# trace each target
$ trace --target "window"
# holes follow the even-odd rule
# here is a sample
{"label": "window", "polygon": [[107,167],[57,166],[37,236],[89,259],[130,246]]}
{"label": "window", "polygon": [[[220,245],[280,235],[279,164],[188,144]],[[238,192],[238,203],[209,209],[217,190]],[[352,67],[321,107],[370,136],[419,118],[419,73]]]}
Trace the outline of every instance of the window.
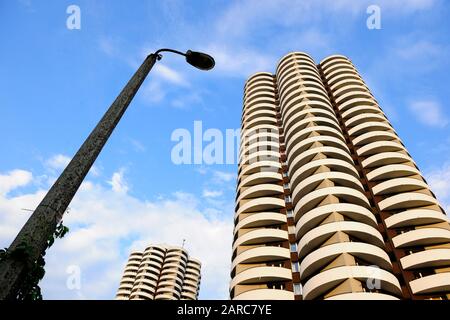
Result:
{"label": "window", "polygon": [[299,266],[298,262],[293,262],[292,265],[292,271],[295,272],[299,272]]}
{"label": "window", "polygon": [[287,172],[283,172],[282,176],[284,177],[288,177],[288,173]]}
{"label": "window", "polygon": [[301,284],[295,283],[293,285],[294,290],[294,294],[297,295],[301,295],[302,293],[302,288]]}
{"label": "window", "polygon": [[283,184],[284,189],[289,189],[290,187],[289,183],[284,183],[286,184]]}
{"label": "window", "polygon": [[285,202],[292,202],[292,199],[290,195],[289,195],[285,197]]}
{"label": "window", "polygon": [[292,252],[296,252],[297,250],[297,244],[295,243],[291,244],[290,245],[290,251]]}
{"label": "window", "polygon": [[293,217],[294,215],[293,214],[293,210],[287,210],[287,217]]}

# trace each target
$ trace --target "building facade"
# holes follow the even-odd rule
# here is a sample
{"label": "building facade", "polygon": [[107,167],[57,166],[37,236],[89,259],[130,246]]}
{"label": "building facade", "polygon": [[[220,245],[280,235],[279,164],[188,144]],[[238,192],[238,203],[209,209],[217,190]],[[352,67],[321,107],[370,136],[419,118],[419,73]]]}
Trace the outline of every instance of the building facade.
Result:
{"label": "building facade", "polygon": [[197,300],[199,292],[201,276],[201,263],[196,259],[190,257],[184,248],[158,245],[151,245],[143,251],[134,251],[130,255],[124,271],[116,297],[117,300]]}
{"label": "building facade", "polygon": [[450,227],[448,218],[405,147],[355,67],[348,58],[340,55],[329,56],[317,65],[306,53],[294,52],[285,56],[279,61],[275,74],[262,72],[252,75],[245,84],[244,91],[240,153],[238,172],[230,294],[233,299],[450,299]]}

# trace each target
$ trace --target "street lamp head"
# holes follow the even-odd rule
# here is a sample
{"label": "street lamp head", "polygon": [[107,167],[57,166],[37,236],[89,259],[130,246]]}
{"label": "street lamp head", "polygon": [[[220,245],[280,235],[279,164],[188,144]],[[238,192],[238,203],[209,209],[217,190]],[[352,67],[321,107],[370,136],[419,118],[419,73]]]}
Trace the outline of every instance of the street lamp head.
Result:
{"label": "street lamp head", "polygon": [[185,55],[186,57],[186,61],[193,66],[199,69],[204,70],[208,70],[212,69],[215,65],[215,61],[213,57],[205,53],[188,50]]}

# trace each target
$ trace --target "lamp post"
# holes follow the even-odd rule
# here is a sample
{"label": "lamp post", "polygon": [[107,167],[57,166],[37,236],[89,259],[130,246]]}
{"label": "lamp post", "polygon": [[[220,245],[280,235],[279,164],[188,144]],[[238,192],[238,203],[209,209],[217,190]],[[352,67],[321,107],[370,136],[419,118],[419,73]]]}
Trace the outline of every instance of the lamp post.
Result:
{"label": "lamp post", "polygon": [[170,49],[161,49],[147,56],[143,63],[131,78],[75,155],[20,231],[8,249],[9,253],[24,245],[28,248],[26,261],[19,259],[13,255],[7,255],[0,262],[0,299],[15,299],[21,287],[24,275],[27,271],[27,263],[36,261],[46,251],[48,238],[53,235],[59,222],[82,182],[133,98],[146,77],[156,62],[162,58],[161,52],[170,52],[185,56],[187,62],[197,68],[203,70],[211,70],[216,63],[212,57],[204,53],[189,50],[185,53]]}

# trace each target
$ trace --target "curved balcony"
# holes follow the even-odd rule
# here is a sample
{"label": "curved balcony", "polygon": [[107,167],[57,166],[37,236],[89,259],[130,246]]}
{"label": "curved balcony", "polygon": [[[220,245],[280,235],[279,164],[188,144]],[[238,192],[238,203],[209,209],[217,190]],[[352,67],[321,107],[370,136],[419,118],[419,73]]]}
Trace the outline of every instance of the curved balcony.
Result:
{"label": "curved balcony", "polygon": [[345,126],[349,129],[349,135],[354,135],[358,131],[362,130],[363,132],[372,128],[373,125],[376,128],[382,128],[383,124],[387,124],[392,131],[394,129],[389,125],[388,121],[384,115],[379,113],[363,113],[349,119],[345,122]]}
{"label": "curved balcony", "polygon": [[[413,166],[406,164],[388,164],[373,170],[367,174],[367,178],[369,181],[373,181],[391,179],[408,176],[415,175],[420,175],[419,170]],[[390,160],[385,159],[386,162]]]}
{"label": "curved balcony", "polygon": [[278,75],[292,63],[294,62],[298,64],[299,65],[307,65],[311,67],[312,68],[317,68],[312,58],[308,55],[305,53],[300,52],[296,53],[290,53],[287,55],[281,58],[279,62],[277,64],[276,70],[276,74]]}
{"label": "curved balcony", "polygon": [[338,125],[335,121],[325,117],[315,116],[316,117],[311,117],[298,121],[291,123],[294,125],[286,124],[284,125],[286,142],[292,144],[290,136],[294,137],[299,134],[304,136],[312,131],[306,131],[310,128],[309,126],[313,125],[316,127],[325,127],[325,129],[335,129],[331,134],[337,136],[343,140],[342,134]]}
{"label": "curved balcony", "polygon": [[427,194],[410,192],[411,193],[404,193],[395,195],[387,198],[383,200],[378,203],[380,210],[392,210],[412,208],[430,205],[438,204],[437,200],[433,197]]}
{"label": "curved balcony", "polygon": [[[282,113],[283,125],[284,128],[290,128],[292,125],[309,117],[314,116],[325,118],[327,118],[335,122],[335,125],[339,125],[337,121],[336,117],[333,112],[330,111],[328,106],[321,105],[321,107],[313,106],[308,106],[311,108],[305,108],[304,109],[305,105],[296,105]],[[303,104],[307,104],[304,101]]]}
{"label": "curved balcony", "polygon": [[323,71],[327,69],[333,65],[342,62],[348,63],[350,64],[351,63],[349,59],[346,56],[342,55],[330,55],[322,60],[319,64]]}
{"label": "curved balcony", "polygon": [[328,79],[330,74],[334,71],[339,70],[345,69],[349,69],[355,71],[357,71],[356,70],[353,65],[343,61],[341,61],[331,66],[330,66],[324,70],[323,71],[324,76]]}
{"label": "curved balcony", "polygon": [[345,87],[345,86],[350,84],[359,85],[365,87],[366,87],[365,83],[362,80],[362,79],[357,76],[355,76],[347,77],[345,74],[342,78],[341,76],[336,82],[336,79],[334,80],[332,85],[329,86],[331,92],[335,92],[339,90],[340,88]]}
{"label": "curved balcony", "polygon": [[253,268],[247,269],[241,272],[234,277],[231,282],[230,287],[232,290],[236,285],[255,284],[263,284],[268,282],[281,281],[288,281],[292,280],[292,272],[290,269],[279,267],[255,267]]}
{"label": "curved balcony", "polygon": [[244,130],[248,130],[258,125],[276,125],[277,123],[277,119],[274,117],[264,116],[262,117],[258,117],[250,121],[246,122],[243,123],[243,126]]}
{"label": "curved balcony", "polygon": [[174,296],[170,294],[164,293],[160,293],[162,294],[158,294],[155,296],[155,300],[178,300],[177,297]]}
{"label": "curved balcony", "polygon": [[[291,189],[294,189],[296,185],[300,182],[313,175],[319,167],[324,166],[334,171],[340,172],[347,173],[354,176],[355,178],[359,178],[358,173],[354,166],[347,162],[342,160],[330,158],[326,158],[324,159],[314,160],[305,164],[299,168],[295,169],[291,169],[291,165],[289,170],[291,185]],[[290,159],[288,156],[288,162]]]}
{"label": "curved balcony", "polygon": [[363,193],[357,190],[351,188],[345,187],[338,187],[328,187],[316,190],[308,194],[301,199],[295,206],[294,210],[296,214],[298,213],[302,214],[314,208],[328,195],[332,195],[344,200],[349,203],[357,204],[365,207],[369,209],[371,208],[369,201]]}
{"label": "curved balcony", "polygon": [[249,199],[257,197],[271,196],[276,195],[281,195],[285,192],[283,186],[272,184],[258,184],[260,185],[255,185],[247,188],[246,190],[242,191],[236,201],[238,205],[240,201],[244,199]]}
{"label": "curved balcony", "polygon": [[389,165],[395,164],[399,164],[407,162],[411,162],[414,163],[412,159],[407,155],[402,153],[396,152],[383,152],[371,156],[362,161],[362,164],[363,168],[370,168]]}
{"label": "curved balcony", "polygon": [[252,92],[249,91],[249,93],[244,95],[244,105],[248,105],[249,104],[255,99],[260,97],[264,98],[275,99],[276,94],[275,93],[275,89],[274,87],[270,88],[270,87],[266,90],[252,90]]}
{"label": "curved balcony", "polygon": [[154,296],[155,295],[142,291],[138,291],[133,293],[130,295],[130,300],[153,300]]}
{"label": "curved balcony", "polygon": [[384,249],[384,241],[378,230],[368,225],[359,222],[349,221],[340,221],[338,222],[333,222],[322,225],[320,225],[306,233],[300,240],[298,244],[299,252],[298,250],[299,257],[304,257],[318,247],[336,232],[340,231],[357,238],[364,242],[372,244]]}
{"label": "curved balcony", "polygon": [[275,89],[275,85],[273,81],[274,80],[260,79],[251,84],[244,88],[244,96],[250,94],[254,92],[263,91],[267,91],[271,92]]}
{"label": "curved balcony", "polygon": [[321,153],[331,159],[341,160],[348,163],[350,167],[353,161],[349,153],[339,148],[327,146],[323,146],[321,147],[316,147],[305,151],[299,154],[294,157],[289,157],[288,161],[289,165],[289,171],[291,175],[294,172],[300,167],[312,161],[314,157]]}
{"label": "curved balcony", "polygon": [[407,226],[422,225],[443,222],[450,222],[448,217],[446,215],[439,211],[428,209],[411,209],[393,215],[385,219],[385,223],[388,228],[398,228]]}
{"label": "curved balcony", "polygon": [[338,203],[336,204],[329,204],[314,208],[301,216],[297,215],[295,216],[296,228],[296,238],[299,239],[304,236],[305,233],[317,226],[328,216],[332,213],[335,212],[339,213],[355,221],[363,223],[376,228],[378,227],[376,219],[372,212],[364,207],[358,205],[345,203]]}
{"label": "curved balcony", "polygon": [[256,143],[264,142],[268,141],[275,142],[279,142],[279,134],[278,130],[275,132],[261,132],[255,133],[255,132],[251,135],[247,136],[243,135],[241,135],[239,150],[241,154],[242,150],[247,148]]}
{"label": "curved balcony", "polygon": [[275,89],[273,81],[263,80],[261,80],[251,87],[245,89],[244,92],[244,100],[252,95],[256,93],[263,92],[268,92],[273,93]]}
{"label": "curved balcony", "polygon": [[363,115],[375,114],[381,116],[386,117],[379,107],[377,106],[361,105],[363,106],[357,106],[350,109],[342,113],[341,115],[345,123],[352,121],[353,121],[354,118],[358,118]]}
{"label": "curved balcony", "polygon": [[303,289],[303,299],[310,300],[315,298],[329,291],[343,281],[352,278],[359,280],[366,281],[369,279],[375,280],[379,280],[381,289],[389,292],[395,295],[401,295],[401,290],[400,285],[396,277],[389,272],[375,267],[367,266],[344,266],[326,270],[314,276],[304,284]]}
{"label": "curved balcony", "polygon": [[252,245],[265,243],[267,244],[271,242],[276,242],[288,240],[288,232],[284,230],[273,229],[269,228],[261,228],[263,229],[258,229],[247,232],[237,238],[233,245],[233,252],[238,246],[245,245]]}
{"label": "curved balcony", "polygon": [[361,156],[366,157],[374,154],[383,152],[400,151],[405,151],[405,149],[403,145],[398,141],[377,141],[368,144],[361,147],[356,151],[359,156]]}
{"label": "curved balcony", "polygon": [[[365,119],[367,121],[355,126],[348,130],[348,134],[351,136],[357,136],[371,132],[378,131],[382,131],[393,130],[389,123],[383,121],[384,122],[378,121],[368,121]],[[371,114],[373,118],[375,115],[376,117],[383,118],[383,116],[375,114]],[[362,114],[365,115],[367,114]],[[358,116],[359,117],[362,115]]]}
{"label": "curved balcony", "polygon": [[286,259],[290,259],[290,253],[289,249],[281,247],[264,246],[262,247],[258,247],[249,249],[237,255],[232,264],[232,269],[234,269],[237,264],[246,263],[260,263],[264,262],[281,260]]}
{"label": "curved balcony", "polygon": [[241,220],[237,224],[234,229],[234,233],[243,228],[251,228],[262,227],[270,225],[279,225],[283,224],[287,222],[286,215],[284,214],[273,212],[260,212],[251,215]]}
{"label": "curved balcony", "polygon": [[254,152],[249,155],[244,156],[240,162],[240,164],[249,164],[254,163],[260,161],[268,160],[270,161],[274,161],[280,158],[280,153],[276,151],[264,150],[265,151],[260,151]]}
{"label": "curved balcony", "polygon": [[263,160],[264,161],[259,161],[248,165],[242,169],[238,176],[238,181],[242,181],[242,177],[245,175],[249,175],[260,172],[266,172],[271,171],[275,173],[277,173],[281,168],[281,164],[279,160],[275,161]]}
{"label": "curved balcony", "polygon": [[248,138],[247,139],[251,140],[253,136],[259,133],[267,133],[265,134],[273,133],[277,133],[279,132],[279,128],[277,126],[273,125],[263,124],[265,125],[258,125],[249,129],[241,130],[241,142],[246,140],[242,140],[244,136]]}
{"label": "curved balcony", "polygon": [[340,255],[344,253],[348,253],[355,257],[360,258],[383,269],[390,270],[393,268],[389,257],[384,250],[376,246],[369,244],[357,242],[346,242],[344,243],[337,243],[318,248],[306,256],[302,261],[300,265],[300,275],[301,279],[304,279],[323,268]]}
{"label": "curved balcony", "polygon": [[250,200],[244,204],[236,211],[235,218],[242,213],[249,213],[259,211],[269,211],[275,209],[280,209],[285,207],[285,203],[284,199],[277,198],[273,197],[263,197]]}
{"label": "curved balcony", "polygon": [[313,136],[302,141],[296,144],[288,153],[288,158],[294,157],[310,148],[314,143],[319,143],[323,146],[330,146],[334,147],[339,148],[350,153],[347,146],[341,139],[329,136]]}
{"label": "curved balcony", "polygon": [[256,119],[263,117],[268,117],[276,119],[277,114],[274,108],[262,108],[256,109],[252,108],[250,112],[246,113],[242,118],[242,123],[245,127],[249,128],[248,124]]}
{"label": "curved balcony", "polygon": [[249,156],[249,154],[252,154],[256,152],[263,151],[268,151],[268,150],[272,151],[279,152],[279,142],[277,141],[272,141],[269,140],[265,141],[254,141],[256,142],[250,144],[242,149],[241,150],[239,158],[239,161],[242,162],[243,158]]}
{"label": "curved balcony", "polygon": [[196,294],[188,292],[183,292],[182,295],[182,299],[180,300],[197,300],[197,298]]}
{"label": "curved balcony", "polygon": [[273,113],[274,111],[276,116],[276,105],[271,103],[266,103],[262,102],[262,103],[255,104],[250,107],[244,108],[243,111],[242,116],[242,120],[250,120],[258,114],[258,112],[267,112],[271,114]]}
{"label": "curved balcony", "polygon": [[260,80],[266,80],[272,82],[273,82],[274,78],[272,74],[268,72],[257,72],[248,77],[245,83],[244,88],[248,88],[249,85]]}
{"label": "curved balcony", "polygon": [[387,131],[372,131],[359,135],[360,136],[354,138],[352,142],[356,146],[366,145],[367,144],[378,141],[389,141],[398,139],[398,136],[394,133]]}
{"label": "curved balcony", "polygon": [[366,101],[376,102],[375,98],[373,96],[369,91],[365,90],[354,90],[356,91],[351,91],[341,95],[342,96],[336,97],[335,95],[335,100],[338,106],[342,106],[342,110],[344,110],[353,106],[356,104],[360,104],[362,100],[365,103],[367,103]]}
{"label": "curved balcony", "polygon": [[417,229],[400,234],[392,238],[393,243],[396,248],[401,248],[415,246],[421,246],[434,245],[436,244],[450,242],[450,230],[438,228],[431,228],[427,228]]}
{"label": "curved balcony", "polygon": [[276,105],[276,100],[273,98],[261,96],[255,98],[250,102],[245,104],[243,110],[245,110],[249,109],[254,106],[258,104],[265,103],[269,104]]}
{"label": "curved balcony", "polygon": [[444,292],[450,292],[450,275],[449,271],[444,273],[440,273],[427,276],[408,282],[414,294],[428,294]]}
{"label": "curved balcony", "polygon": [[297,66],[292,65],[286,69],[285,72],[283,72],[277,76],[278,83],[278,87],[280,88],[284,88],[286,82],[290,80],[290,79],[295,76],[300,76],[303,80],[310,79],[315,79],[319,82],[321,80],[320,76],[318,73],[317,69],[315,70],[311,66],[311,68],[307,66],[302,66],[301,69]]}
{"label": "curved balcony", "polygon": [[249,290],[234,297],[233,300],[294,300],[294,293],[289,291],[282,290],[276,289],[257,289],[253,290]]}
{"label": "curved balcony", "polygon": [[313,109],[308,109],[295,113],[295,112],[291,115],[283,117],[283,126],[285,134],[283,135],[288,139],[292,135],[302,130],[308,129],[311,124],[318,126],[324,126],[336,129],[342,136],[341,130],[337,121],[338,120],[332,118],[332,114],[327,110],[323,110],[315,108]]}
{"label": "curved balcony", "polygon": [[338,78],[343,75],[351,75],[361,79],[361,77],[358,72],[355,68],[351,66],[346,66],[348,67],[337,69],[329,73],[326,77],[326,78],[329,83],[333,83],[336,78]]}
{"label": "curved balcony", "polygon": [[297,132],[290,138],[286,144],[286,152],[288,153],[292,152],[292,148],[298,145],[307,139],[312,134],[318,134],[321,136],[333,137],[341,140],[345,143],[345,140],[341,132],[332,127],[319,125],[315,125],[301,130]]}
{"label": "curved balcony", "polygon": [[351,293],[340,294],[324,299],[327,300],[400,300],[400,299],[394,296],[386,294],[373,292],[355,292]]}
{"label": "curved balcony", "polygon": [[343,186],[355,189],[364,192],[364,188],[359,180],[352,175],[346,173],[330,171],[331,172],[324,172],[315,174],[307,178],[294,186],[291,185],[293,203],[297,203],[300,198],[305,196],[309,193],[313,191],[325,180],[329,180],[340,186]]}
{"label": "curved balcony", "polygon": [[280,181],[282,181],[282,176],[279,172],[261,171],[263,172],[259,172],[251,174],[243,179],[238,186],[238,189],[242,187],[252,186],[254,185],[266,183],[276,183]]}
{"label": "curved balcony", "polygon": [[427,268],[431,267],[436,268],[442,267],[450,265],[450,249],[446,248],[438,248],[436,249],[431,249],[418,252],[411,254],[400,259],[401,264],[404,270],[418,269]]}
{"label": "curved balcony", "polygon": [[292,108],[301,108],[303,111],[304,107],[301,107],[303,102],[303,106],[310,105],[311,107],[315,107],[319,108],[333,112],[333,109],[329,101],[323,97],[318,95],[307,94],[309,95],[303,95],[294,97],[289,101],[281,105],[281,112],[283,115]]}
{"label": "curved balcony", "polygon": [[337,89],[332,91],[333,95],[336,99],[352,92],[370,92],[368,88],[365,86],[363,82],[351,82]]}
{"label": "curved balcony", "polygon": [[290,80],[285,81],[282,88],[279,88],[279,95],[282,96],[291,91],[297,89],[304,89],[313,88],[318,91],[323,93],[327,96],[328,95],[323,85],[319,83],[316,81],[307,80],[303,79],[302,75],[295,75],[292,77],[288,79]]}
{"label": "curved balcony", "polygon": [[381,195],[388,194],[405,192],[412,191],[428,188],[427,184],[421,180],[413,178],[395,178],[380,183],[376,185],[372,188],[374,195]]}

